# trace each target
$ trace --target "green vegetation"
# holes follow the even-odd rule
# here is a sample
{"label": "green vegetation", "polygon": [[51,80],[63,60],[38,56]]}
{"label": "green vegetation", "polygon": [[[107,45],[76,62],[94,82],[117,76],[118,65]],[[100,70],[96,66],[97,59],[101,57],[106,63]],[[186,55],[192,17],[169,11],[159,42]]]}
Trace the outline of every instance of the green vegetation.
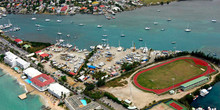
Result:
{"label": "green vegetation", "polygon": [[118,98],[111,94],[107,92],[105,92],[104,95],[105,96],[109,99],[110,99],[115,102],[122,105],[122,106],[126,108],[130,105],[125,104],[123,101],[119,101]]}
{"label": "green vegetation", "polygon": [[140,62],[135,62],[131,64],[127,63],[122,64],[121,69],[127,71],[129,71],[136,67],[140,65]]}
{"label": "green vegetation", "polygon": [[[168,4],[173,1],[175,0],[141,0],[141,1],[144,5],[159,5]],[[158,3],[159,3],[160,4],[158,4]]]}
{"label": "green vegetation", "polygon": [[4,60],[5,55],[0,55],[0,62],[3,62]]}
{"label": "green vegetation", "polygon": [[28,48],[27,49],[26,51],[30,53],[38,51],[50,46],[51,46],[51,43],[38,42],[28,41],[23,41],[25,42],[21,45],[26,45],[24,44],[32,46]]}
{"label": "green vegetation", "polygon": [[91,76],[94,78],[98,80],[102,78],[102,77],[106,75],[106,72],[102,72],[100,71],[95,73]]}
{"label": "green vegetation", "polygon": [[68,81],[67,80],[66,76],[61,76],[61,80],[64,82]]}
{"label": "green vegetation", "polygon": [[89,103],[92,101],[88,98],[84,97],[84,98],[88,104]]}
{"label": "green vegetation", "polygon": [[105,85],[105,79],[99,79],[97,83],[97,87],[100,87]]}
{"label": "green vegetation", "polygon": [[96,90],[89,91],[87,90],[83,92],[85,93],[84,94],[95,100],[102,98],[104,95],[104,93],[100,91]]}
{"label": "green vegetation", "polygon": [[[199,75],[203,73],[205,71],[203,71],[199,68],[190,63],[183,60],[179,60],[172,62],[154,69],[147,71],[139,75],[137,79],[138,82],[141,86],[152,89],[161,89],[172,86],[174,82],[174,84],[176,84],[191,78]],[[195,62],[191,59],[188,59],[188,61],[191,60],[190,62]],[[206,67],[204,66],[201,67],[204,69],[206,69]],[[171,79],[174,78],[176,79]]]}

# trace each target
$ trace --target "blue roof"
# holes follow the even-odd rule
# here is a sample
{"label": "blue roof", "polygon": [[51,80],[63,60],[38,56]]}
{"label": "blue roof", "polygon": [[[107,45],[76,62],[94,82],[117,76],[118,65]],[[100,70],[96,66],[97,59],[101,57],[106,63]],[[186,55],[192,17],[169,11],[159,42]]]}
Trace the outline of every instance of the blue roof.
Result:
{"label": "blue roof", "polygon": [[88,65],[89,68],[95,69],[96,67],[97,66]]}

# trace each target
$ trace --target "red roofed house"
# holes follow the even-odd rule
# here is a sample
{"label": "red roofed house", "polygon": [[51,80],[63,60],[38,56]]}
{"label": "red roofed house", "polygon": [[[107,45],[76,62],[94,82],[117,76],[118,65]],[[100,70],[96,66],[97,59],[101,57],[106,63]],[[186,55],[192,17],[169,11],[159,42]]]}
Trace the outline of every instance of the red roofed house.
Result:
{"label": "red roofed house", "polygon": [[49,57],[49,54],[45,53],[44,53],[39,56],[42,58]]}
{"label": "red roofed house", "polygon": [[31,79],[31,83],[32,81],[31,85],[40,91],[44,91],[47,90],[48,86],[52,83],[56,81],[51,77],[45,74],[41,74]]}
{"label": "red roofed house", "polygon": [[22,44],[24,42],[20,39],[15,39],[14,41],[18,44]]}

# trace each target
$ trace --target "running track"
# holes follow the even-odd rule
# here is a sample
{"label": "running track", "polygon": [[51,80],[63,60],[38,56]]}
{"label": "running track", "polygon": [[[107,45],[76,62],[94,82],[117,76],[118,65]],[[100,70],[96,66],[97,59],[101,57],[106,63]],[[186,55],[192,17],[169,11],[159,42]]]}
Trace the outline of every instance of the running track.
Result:
{"label": "running track", "polygon": [[[191,57],[180,57],[182,58],[177,58],[167,62],[154,66],[145,70],[141,71],[134,75],[133,80],[134,84],[139,88],[143,90],[150,91],[155,92],[153,93],[159,94],[163,93],[172,89],[180,86],[181,85],[185,83],[193,80],[198,78],[202,76],[204,76],[210,73],[215,72],[215,70],[211,68],[211,66],[205,61],[197,58]],[[184,59],[193,59],[193,60],[197,66],[198,65],[207,66],[207,71],[202,74],[187,80],[180,83],[176,84],[173,86],[167,87],[169,88],[159,89],[152,89],[146,88],[140,85],[137,81],[138,76],[143,73],[145,72],[153,69],[167,64],[173,62],[177,60],[181,60]]]}

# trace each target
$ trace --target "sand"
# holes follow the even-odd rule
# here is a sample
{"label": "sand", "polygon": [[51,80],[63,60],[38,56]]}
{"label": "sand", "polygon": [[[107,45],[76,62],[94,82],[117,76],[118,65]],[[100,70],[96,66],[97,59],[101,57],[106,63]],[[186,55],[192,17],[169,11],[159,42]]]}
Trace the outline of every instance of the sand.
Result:
{"label": "sand", "polygon": [[[30,94],[37,95],[38,95],[42,98],[40,99],[47,107],[48,105],[51,109],[52,110],[65,110],[65,109],[59,106],[56,105],[60,102],[57,99],[56,103],[54,100],[55,98],[48,93],[46,92],[40,92],[37,90],[34,91]],[[21,74],[19,74],[12,69],[8,66],[4,65],[5,64],[0,63],[0,68],[4,70],[2,71],[4,71],[13,77],[17,79],[17,80],[20,84],[24,85],[26,91],[31,91],[35,89],[35,88],[28,84],[21,78]],[[54,101],[55,103],[53,103]]]}
{"label": "sand", "polygon": [[[107,91],[111,93],[117,97],[123,100],[128,99],[129,99],[133,102],[136,107],[141,108],[142,108],[149,105],[150,102],[151,104],[154,100],[157,101],[170,98],[177,99],[179,99],[192,92],[201,87],[202,86],[199,86],[195,88],[188,91],[179,93],[174,95],[166,94],[159,96],[153,93],[145,92],[137,88],[131,83],[131,79],[132,77],[136,72],[128,78],[126,79],[128,82],[128,84],[122,87],[120,87],[111,88],[105,87],[100,89]],[[217,74],[220,74],[218,73],[216,74],[211,76],[211,79],[207,84],[211,83],[214,79]],[[220,70],[219,68],[215,67],[216,69]]]}

